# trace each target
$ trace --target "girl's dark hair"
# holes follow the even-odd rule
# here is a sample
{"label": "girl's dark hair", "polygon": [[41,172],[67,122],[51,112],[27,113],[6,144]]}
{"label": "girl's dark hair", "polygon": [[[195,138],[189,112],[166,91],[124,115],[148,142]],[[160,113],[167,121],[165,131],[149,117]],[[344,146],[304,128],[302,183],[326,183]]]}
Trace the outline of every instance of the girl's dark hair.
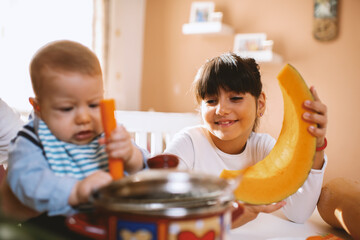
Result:
{"label": "girl's dark hair", "polygon": [[211,96],[218,95],[221,88],[227,91],[233,91],[239,93],[249,93],[257,99],[260,95],[262,91],[262,85],[260,77],[259,67],[253,58],[243,58],[233,53],[224,53],[224,54],[209,60],[200,68],[194,82],[195,95],[199,104],[206,96]]}

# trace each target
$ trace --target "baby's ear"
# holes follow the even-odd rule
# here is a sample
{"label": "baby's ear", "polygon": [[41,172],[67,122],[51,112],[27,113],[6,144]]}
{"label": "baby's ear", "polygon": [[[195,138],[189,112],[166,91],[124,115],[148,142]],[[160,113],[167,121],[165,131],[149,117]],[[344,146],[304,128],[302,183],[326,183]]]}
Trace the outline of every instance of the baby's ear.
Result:
{"label": "baby's ear", "polygon": [[29,101],[33,108],[36,115],[40,116],[40,107],[36,99],[36,98],[31,97],[30,96]]}

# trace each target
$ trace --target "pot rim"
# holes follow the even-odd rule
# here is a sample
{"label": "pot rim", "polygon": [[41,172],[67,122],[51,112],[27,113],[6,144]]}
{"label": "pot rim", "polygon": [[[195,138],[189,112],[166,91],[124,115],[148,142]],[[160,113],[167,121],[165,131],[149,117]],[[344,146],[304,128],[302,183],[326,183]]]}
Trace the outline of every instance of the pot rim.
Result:
{"label": "pot rim", "polygon": [[154,170],[152,169],[143,171],[116,181],[96,191],[92,196],[94,205],[108,211],[130,213],[146,215],[156,215],[174,217],[188,216],[189,215],[225,211],[234,199],[233,191],[234,180],[222,179],[212,175],[196,173],[194,172],[174,170]]}

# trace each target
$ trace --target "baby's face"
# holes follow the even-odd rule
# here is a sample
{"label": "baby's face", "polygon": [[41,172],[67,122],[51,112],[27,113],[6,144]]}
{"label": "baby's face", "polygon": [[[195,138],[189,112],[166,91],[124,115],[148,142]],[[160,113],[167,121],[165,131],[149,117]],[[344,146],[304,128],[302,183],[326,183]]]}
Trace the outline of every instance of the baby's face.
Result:
{"label": "baby's face", "polygon": [[103,97],[103,85],[101,76],[91,76],[70,72],[64,72],[54,73],[53,71],[50,78],[43,82],[39,100],[40,110],[40,117],[47,125],[53,134],[59,139],[65,142],[81,145],[86,144],[90,142],[103,131],[102,128],[99,104]]}

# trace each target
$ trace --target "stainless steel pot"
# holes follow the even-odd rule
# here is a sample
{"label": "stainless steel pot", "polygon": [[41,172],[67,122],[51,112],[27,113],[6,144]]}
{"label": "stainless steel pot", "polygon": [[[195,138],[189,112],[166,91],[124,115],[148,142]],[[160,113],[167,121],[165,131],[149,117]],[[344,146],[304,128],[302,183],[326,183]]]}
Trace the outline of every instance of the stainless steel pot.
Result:
{"label": "stainless steel pot", "polygon": [[[231,226],[231,206],[234,200],[233,189],[239,183],[234,180],[225,180],[211,175],[171,170],[146,170],[136,174],[116,181],[94,193],[92,201],[96,209],[89,222],[94,222],[94,218],[100,218],[101,226],[88,225],[84,227],[79,226],[79,222],[84,224],[84,215],[75,215],[67,221],[70,228],[85,235],[100,239],[126,239],[126,236],[136,236],[136,234],[142,234],[154,239],[186,239],[190,236],[201,238],[205,236],[216,239],[224,239]],[[92,234],[87,231],[82,229],[92,229]]]}

